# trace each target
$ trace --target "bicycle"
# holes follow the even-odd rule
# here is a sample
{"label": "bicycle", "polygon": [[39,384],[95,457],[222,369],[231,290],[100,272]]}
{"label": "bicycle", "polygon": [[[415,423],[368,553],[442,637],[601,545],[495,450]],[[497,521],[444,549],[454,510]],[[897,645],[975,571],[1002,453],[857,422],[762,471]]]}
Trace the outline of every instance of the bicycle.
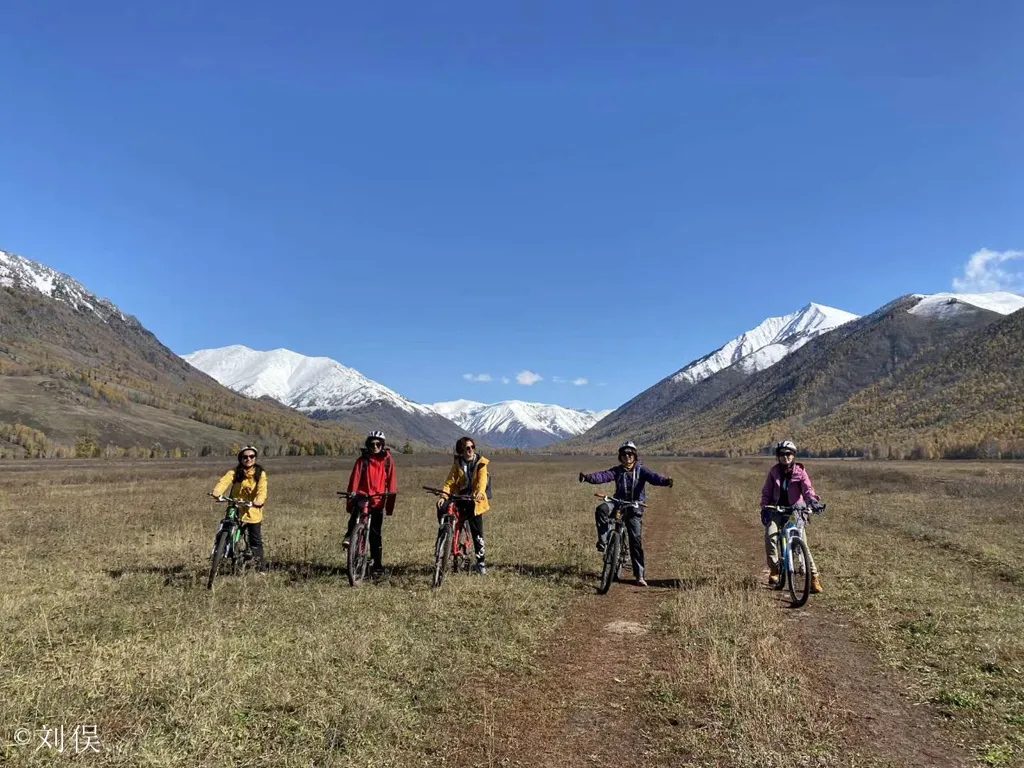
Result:
{"label": "bicycle", "polygon": [[255,505],[251,502],[224,496],[219,497],[209,494],[219,503],[225,503],[229,505],[216,533],[207,585],[207,590],[211,589],[224,559],[231,559],[232,571],[235,575],[243,575],[253,557],[244,532],[246,525],[241,519],[239,508],[251,508]]}
{"label": "bicycle", "polygon": [[340,491],[336,494],[346,499],[358,499],[360,504],[357,521],[353,529],[348,549],[346,571],[350,586],[356,587],[363,583],[368,575],[371,561],[369,542],[371,515],[370,500],[376,498],[384,499],[395,494],[383,493],[371,494],[351,493]]}
{"label": "bicycle", "polygon": [[[772,509],[787,517],[779,533],[779,581],[775,588],[777,590],[789,589],[793,608],[799,608],[805,605],[809,598],[812,578],[809,549],[804,539],[804,527],[811,512],[819,513],[825,510],[825,504],[813,509],[805,506],[770,506],[766,509]],[[798,586],[797,577],[802,577],[802,585]]]}
{"label": "bicycle", "polygon": [[624,511],[630,509],[635,511],[646,507],[645,503],[637,501],[625,501],[613,498],[601,493],[593,494],[605,502],[614,506],[613,527],[605,548],[603,568],[598,588],[598,594],[604,595],[609,591],[612,583],[620,579],[621,570],[627,563],[629,555],[628,533],[626,528]]}
{"label": "bicycle", "polygon": [[[473,544],[468,529],[468,519],[464,518],[455,501],[476,501],[472,496],[458,495],[447,495],[448,502],[443,510],[435,543],[435,566],[432,584],[433,589],[440,587],[450,567],[453,572],[470,571],[469,553]],[[424,486],[423,490],[440,497],[445,495],[442,490]]]}

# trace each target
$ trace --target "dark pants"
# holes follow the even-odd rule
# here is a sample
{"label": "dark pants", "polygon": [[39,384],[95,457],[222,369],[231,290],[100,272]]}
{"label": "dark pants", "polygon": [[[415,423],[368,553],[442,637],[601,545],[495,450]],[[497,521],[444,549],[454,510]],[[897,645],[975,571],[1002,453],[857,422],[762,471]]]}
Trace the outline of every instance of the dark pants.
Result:
{"label": "dark pants", "polygon": [[[383,567],[382,558],[382,528],[384,516],[384,509],[370,511],[369,542],[371,557],[376,567]],[[357,504],[353,505],[353,510],[350,514],[347,530],[346,538],[351,540],[361,507]]]}
{"label": "dark pants", "polygon": [[[455,500],[455,503],[461,517],[468,525],[473,542],[477,563],[481,565],[485,564],[485,547],[483,517],[474,514],[475,502]],[[441,522],[444,510],[440,509],[438,513],[438,522]]]}
{"label": "dark pants", "polygon": [[247,543],[257,564],[262,567],[264,563],[263,542],[261,527],[263,523],[246,523],[243,528],[243,533],[246,537]]}
{"label": "dark pants", "polygon": [[[624,520],[627,530],[632,566],[634,574],[638,579],[643,579],[645,575],[645,560],[642,542],[642,517],[632,509],[628,509],[624,514]],[[599,541],[603,549],[607,546],[612,526],[612,520],[614,513],[614,505],[603,503],[595,509],[595,519]]]}

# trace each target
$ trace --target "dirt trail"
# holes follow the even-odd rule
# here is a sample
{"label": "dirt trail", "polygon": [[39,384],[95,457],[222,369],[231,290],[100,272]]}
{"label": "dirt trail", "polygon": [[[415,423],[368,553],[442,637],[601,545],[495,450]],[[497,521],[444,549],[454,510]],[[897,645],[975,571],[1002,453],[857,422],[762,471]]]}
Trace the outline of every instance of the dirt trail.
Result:
{"label": "dirt trail", "polygon": [[[678,490],[670,498],[664,497],[644,521],[651,588],[641,589],[628,582],[614,585],[608,595],[577,598],[556,638],[537,656],[532,671],[500,693],[491,690],[483,727],[463,734],[461,743],[449,754],[447,764],[464,768],[484,766],[574,767],[635,765],[668,754],[670,725],[643,720],[636,712],[636,699],[645,695],[652,673],[657,674],[672,656],[662,635],[647,631],[663,603],[678,592],[669,554],[683,531],[682,498]],[[913,706],[898,675],[881,667],[872,651],[836,611],[829,609],[827,595],[813,599],[807,608],[793,612],[781,600],[779,606],[806,655],[808,672],[817,697],[830,708],[829,719],[838,723],[842,744],[839,765],[883,764],[908,768],[963,768],[973,763],[942,727],[937,716],[927,708]],[[759,533],[740,512],[719,508],[718,522],[738,568],[760,575],[765,559]],[[700,472],[687,473],[706,498],[714,498],[714,484],[704,466]]]}
{"label": "dirt trail", "polygon": [[[788,611],[787,619],[806,659],[805,669],[822,701],[831,702],[832,715],[838,715],[843,737],[844,756],[852,762],[863,756],[890,761],[895,765],[917,768],[961,768],[974,764],[966,752],[942,727],[937,715],[924,706],[915,706],[905,692],[908,687],[898,674],[882,667],[871,648],[857,637],[853,629],[843,616],[828,606],[827,591],[834,588],[823,574],[826,595],[812,597],[806,609],[788,609],[788,601],[780,596],[780,611]],[[753,513],[723,509],[720,521],[725,536],[734,543],[737,557],[746,557],[752,571],[766,582],[767,571],[760,529],[751,526],[743,517]],[[812,531],[809,540],[813,547]]]}
{"label": "dirt trail", "polygon": [[[678,531],[678,518],[665,507],[645,519],[644,541],[648,568],[646,589],[633,585],[631,570],[623,571],[627,581],[614,584],[606,596],[594,594],[577,599],[558,635],[537,657],[532,673],[510,685],[500,698],[493,698],[482,731],[465,734],[464,745],[451,757],[457,766],[556,766],[563,768],[642,764],[644,758],[656,757],[665,739],[659,739],[652,725],[635,716],[636,697],[644,695],[644,678],[671,656],[661,651],[659,635],[648,631],[662,603],[674,594],[676,581],[667,575],[667,552]],[[599,557],[595,551],[594,568],[599,567]]]}

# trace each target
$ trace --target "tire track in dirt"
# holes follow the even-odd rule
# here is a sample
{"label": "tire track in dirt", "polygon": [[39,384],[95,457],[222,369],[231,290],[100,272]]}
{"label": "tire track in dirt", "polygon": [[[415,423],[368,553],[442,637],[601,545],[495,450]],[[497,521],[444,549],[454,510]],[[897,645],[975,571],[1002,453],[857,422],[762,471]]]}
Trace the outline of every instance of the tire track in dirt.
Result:
{"label": "tire track in dirt", "polygon": [[[485,766],[557,766],[561,768],[632,765],[657,756],[666,742],[657,732],[661,725],[643,721],[636,710],[651,671],[662,668],[671,655],[664,652],[664,640],[649,630],[662,604],[676,593],[677,580],[671,577],[668,555],[672,542],[682,528],[673,492],[661,496],[644,517],[644,539],[649,587],[641,588],[628,581],[614,584],[606,596],[596,595],[596,576],[593,580],[594,594],[576,598],[555,638],[538,654],[530,673],[515,681],[503,695],[487,691],[484,723],[466,733],[449,757],[449,764],[465,768]],[[594,569],[601,567],[595,551]],[[627,569],[623,578],[632,578]]]}
{"label": "tire track in dirt", "polygon": [[[911,768],[963,768],[975,764],[967,752],[942,726],[938,716],[928,708],[914,705],[904,691],[909,687],[899,674],[883,667],[870,647],[858,637],[848,621],[837,611],[827,606],[827,593],[822,596],[813,596],[805,609],[792,610],[785,599],[779,598],[779,610],[789,612],[785,619],[806,660],[804,671],[821,701],[828,704],[840,727],[844,757],[854,764],[858,758],[868,757]],[[752,512],[722,507],[719,522],[724,536],[735,545],[730,549],[767,583],[767,573],[761,529],[750,524]],[[698,488],[709,499],[715,497],[713,485],[704,473],[692,473]],[[826,590],[830,587],[823,574]]]}

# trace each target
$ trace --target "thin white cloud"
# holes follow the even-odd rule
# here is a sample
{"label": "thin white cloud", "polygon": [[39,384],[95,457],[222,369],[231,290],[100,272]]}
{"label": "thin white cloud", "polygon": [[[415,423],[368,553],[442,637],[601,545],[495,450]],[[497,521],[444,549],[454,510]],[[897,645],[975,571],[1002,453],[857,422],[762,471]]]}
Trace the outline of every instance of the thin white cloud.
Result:
{"label": "thin white cloud", "polygon": [[520,385],[527,386],[531,386],[538,382],[543,380],[543,377],[538,374],[528,370],[520,371],[516,376],[516,380]]}
{"label": "thin white cloud", "polygon": [[953,279],[953,289],[960,292],[981,293],[999,291],[1024,292],[1024,251],[994,251],[987,249],[981,249],[973,254],[965,265],[963,276]]}
{"label": "thin white cloud", "polygon": [[492,381],[491,375],[486,373],[480,374],[475,374],[467,373],[463,375],[464,380],[471,382],[488,383]]}
{"label": "thin white cloud", "polygon": [[501,383],[505,385],[506,385],[510,384],[511,379],[507,376],[502,376],[501,379]]}
{"label": "thin white cloud", "polygon": [[589,380],[585,378],[580,377],[573,380],[573,386],[586,386],[589,384]]}
{"label": "thin white cloud", "polygon": [[552,382],[556,384],[563,384],[568,383],[567,380],[560,376],[555,376],[552,378]]}

